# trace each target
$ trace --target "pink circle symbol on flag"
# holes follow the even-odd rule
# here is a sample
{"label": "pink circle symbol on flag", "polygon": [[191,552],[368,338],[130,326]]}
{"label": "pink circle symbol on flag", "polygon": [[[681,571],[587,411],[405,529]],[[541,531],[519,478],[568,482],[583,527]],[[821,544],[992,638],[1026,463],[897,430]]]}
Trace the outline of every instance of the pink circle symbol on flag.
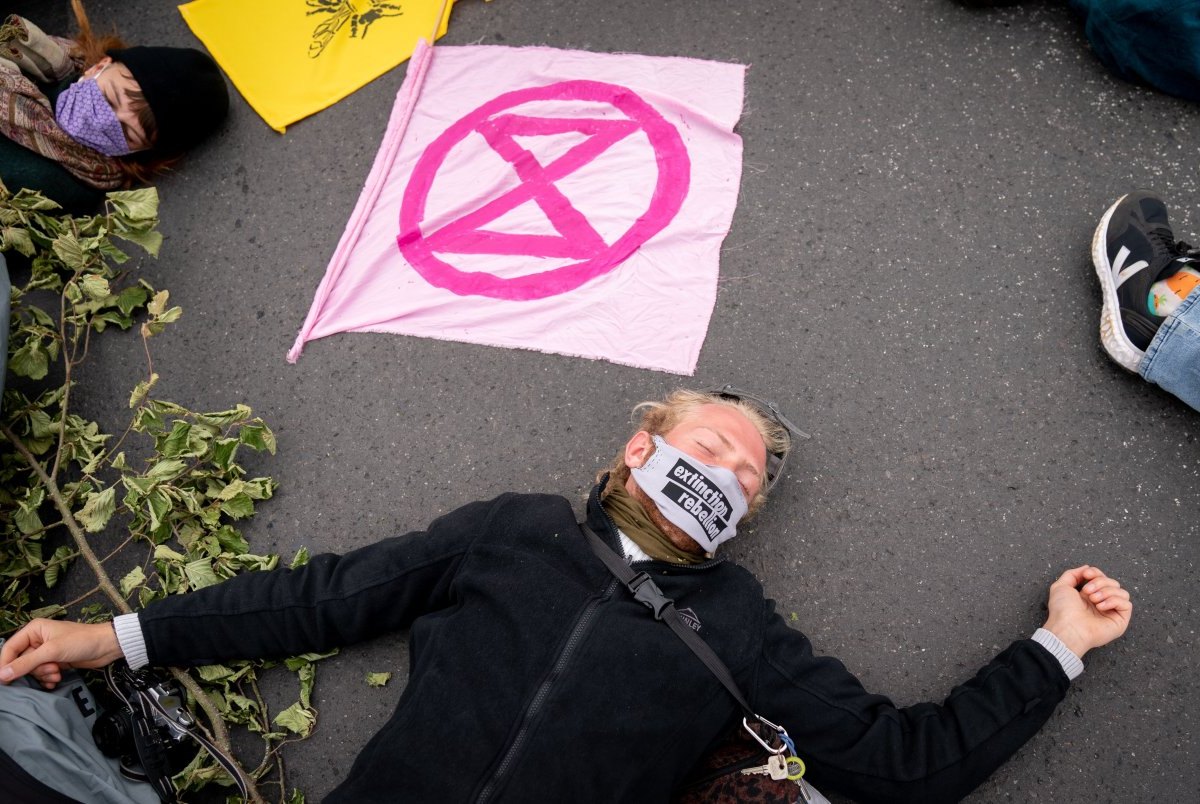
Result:
{"label": "pink circle symbol on flag", "polygon": [[[674,219],[688,193],[691,163],[679,132],[659,112],[629,88],[597,81],[573,80],[500,94],[451,125],[426,148],[416,163],[401,202],[398,247],[408,262],[429,283],[460,295],[478,295],[507,300],[535,300],[566,293],[618,266]],[[536,155],[529,144],[558,140],[558,150]],[[530,230],[531,204],[535,206],[544,232]]]}

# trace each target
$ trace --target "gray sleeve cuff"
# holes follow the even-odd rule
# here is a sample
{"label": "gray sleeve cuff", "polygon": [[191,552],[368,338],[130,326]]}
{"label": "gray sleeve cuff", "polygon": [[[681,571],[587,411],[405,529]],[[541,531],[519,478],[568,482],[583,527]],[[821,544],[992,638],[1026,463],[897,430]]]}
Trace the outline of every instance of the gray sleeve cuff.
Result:
{"label": "gray sleeve cuff", "polygon": [[119,645],[127,662],[131,669],[138,669],[149,664],[148,654],[137,613],[116,616],[112,621]]}
{"label": "gray sleeve cuff", "polygon": [[1058,660],[1069,680],[1072,681],[1084,672],[1084,666],[1080,658],[1065,645],[1051,632],[1043,628],[1038,628],[1032,636],[1032,640],[1039,643],[1045,648]]}

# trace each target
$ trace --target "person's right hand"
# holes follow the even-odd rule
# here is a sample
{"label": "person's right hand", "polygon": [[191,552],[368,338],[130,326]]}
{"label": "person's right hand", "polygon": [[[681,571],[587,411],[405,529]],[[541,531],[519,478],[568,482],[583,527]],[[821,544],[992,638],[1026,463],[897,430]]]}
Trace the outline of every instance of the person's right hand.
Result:
{"label": "person's right hand", "polygon": [[35,618],[5,642],[0,649],[0,683],[7,684],[27,674],[32,674],[44,687],[51,689],[61,680],[63,671],[74,667],[100,668],[124,656],[111,623],[86,624]]}

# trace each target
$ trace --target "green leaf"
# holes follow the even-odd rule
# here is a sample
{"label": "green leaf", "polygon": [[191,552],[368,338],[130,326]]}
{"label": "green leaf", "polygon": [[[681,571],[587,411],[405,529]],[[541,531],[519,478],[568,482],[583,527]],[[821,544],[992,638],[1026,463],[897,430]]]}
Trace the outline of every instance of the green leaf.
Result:
{"label": "green leaf", "polygon": [[213,441],[212,463],[218,468],[224,471],[228,471],[234,460],[239,442],[236,438],[220,438]]}
{"label": "green leaf", "polygon": [[100,239],[97,245],[99,251],[102,256],[108,260],[116,264],[122,264],[128,261],[129,255],[117,247],[109,239]]}
{"label": "green leaf", "polygon": [[220,503],[220,510],[233,519],[237,520],[252,516],[254,512],[254,504],[250,497],[244,493],[240,493],[231,499]]}
{"label": "green leaf", "polygon": [[224,526],[215,533],[220,545],[224,550],[237,555],[245,554],[249,552],[249,544],[245,539],[237,530],[230,526]]}
{"label": "green leaf", "polygon": [[234,670],[224,665],[216,664],[200,666],[195,668],[196,672],[200,675],[201,679],[207,682],[218,682],[229,678],[234,675]]}
{"label": "green leaf", "polygon": [[241,480],[234,480],[228,484],[215,495],[215,499],[223,501],[227,501],[232,499],[238,495],[245,493],[245,483]]}
{"label": "green leaf", "polygon": [[147,509],[149,514],[151,529],[156,532],[166,520],[171,510],[171,500],[162,488],[155,488],[146,496]]}
{"label": "green leaf", "polygon": [[108,280],[102,276],[94,274],[90,274],[80,278],[79,283],[81,289],[86,297],[96,300],[103,300],[110,296],[110,288]]}
{"label": "green leaf", "polygon": [[43,525],[36,509],[31,510],[21,505],[14,514],[14,521],[20,533],[27,535],[42,529]]}
{"label": "green leaf", "polygon": [[159,379],[158,373],[152,373],[149,379],[138,383],[131,395],[129,401],[129,407],[133,408],[140,404]]}
{"label": "green leaf", "polygon": [[28,339],[18,350],[14,351],[8,362],[8,366],[16,375],[36,380],[42,379],[47,375],[49,366],[49,354],[38,337]]}
{"label": "green leaf", "polygon": [[305,565],[310,561],[310,555],[308,549],[302,546],[297,552],[290,565],[290,569],[296,569]]}
{"label": "green leaf", "polygon": [[139,591],[139,599],[138,604],[142,609],[155,600],[160,599],[164,596],[163,592],[155,590],[148,586],[142,586]]}
{"label": "green leaf", "polygon": [[269,499],[273,494],[276,487],[275,481],[270,478],[256,478],[244,482],[245,493],[253,500],[260,500]]}
{"label": "green leaf", "polygon": [[118,214],[129,221],[157,221],[159,201],[157,189],[153,187],[131,190],[115,191],[107,193],[107,200],[115,209]]}
{"label": "green leaf", "polygon": [[14,208],[32,211],[50,211],[60,209],[59,205],[32,189],[22,188],[11,198],[11,204]]}
{"label": "green leaf", "polygon": [[183,568],[192,589],[198,589],[218,584],[221,580],[213,571],[210,561],[204,558],[187,562]]}
{"label": "green leaf", "polygon": [[310,663],[303,666],[296,671],[297,673],[300,685],[300,703],[306,708],[311,707],[311,695],[315,682],[315,676],[316,668],[314,664]]}
{"label": "green leaf", "polygon": [[[38,511],[44,501],[45,495],[44,489],[39,486],[30,489],[27,497],[20,502],[14,514],[14,522],[21,533],[27,535],[40,530],[43,526]],[[0,556],[4,555],[2,549],[0,549]]]}
{"label": "green leaf", "polygon": [[285,659],[284,663],[288,670],[295,672],[308,663],[319,661],[334,656],[339,652],[337,648],[325,653],[306,653]]}
{"label": "green leaf", "polygon": [[264,424],[248,424],[243,426],[239,432],[239,440],[243,443],[258,451],[266,451],[273,455],[276,450],[276,441],[272,432]]}
{"label": "green leaf", "polygon": [[180,563],[184,562],[187,557],[173,550],[165,545],[157,545],[154,549],[154,558],[157,560],[165,560]]}
{"label": "green leaf", "polygon": [[48,588],[53,588],[57,583],[62,573],[73,556],[72,549],[64,545],[60,545],[55,551],[48,565],[44,575],[44,581]]}
{"label": "green leaf", "polygon": [[68,611],[61,605],[57,604],[53,604],[27,612],[30,619],[41,618],[53,618],[65,616]]}
{"label": "green leaf", "polygon": [[87,497],[83,508],[74,515],[86,531],[94,533],[102,531],[115,511],[115,485],[110,487],[98,493],[93,492]]}
{"label": "green leaf", "polygon": [[192,429],[191,425],[184,421],[176,420],[171,432],[159,447],[159,452],[165,457],[177,457],[186,452],[189,444],[189,437]]}
{"label": "green leaf", "polygon": [[164,426],[164,419],[160,412],[151,404],[139,409],[134,419],[132,426],[135,431],[149,434],[153,434],[162,430]]}
{"label": "green leaf", "polygon": [[302,737],[308,737],[315,723],[315,714],[298,701],[282,711],[273,719],[274,723]]}
{"label": "green leaf", "polygon": [[255,571],[270,571],[274,569],[278,566],[278,555],[263,556],[248,554],[241,555],[231,556],[227,559],[230,565],[239,567]]}
{"label": "green leaf", "polygon": [[129,316],[139,307],[145,304],[150,297],[147,289],[140,285],[134,285],[126,288],[118,295],[116,303],[118,308],[122,314]]}
{"label": "green leaf", "polygon": [[54,253],[71,271],[79,271],[87,268],[87,258],[80,241],[71,234],[62,234],[54,240],[52,247]]}
{"label": "green leaf", "polygon": [[169,291],[162,290],[155,293],[153,297],[147,306],[147,310],[150,315],[156,317],[160,315],[165,311],[167,302],[169,298]]}
{"label": "green leaf", "polygon": [[158,257],[163,239],[162,234],[157,231],[141,231],[131,230],[123,232],[115,232],[116,235],[124,239],[135,243],[140,246],[148,253],[153,256]]}
{"label": "green leaf", "polygon": [[246,421],[252,414],[252,409],[244,404],[238,404],[235,408],[223,411],[202,413],[196,415],[196,421],[222,428],[229,425]]}
{"label": "green leaf", "polygon": [[6,227],[0,231],[0,251],[14,250],[27,257],[32,257],[35,253],[36,249],[27,229],[12,227]]}
{"label": "green leaf", "polygon": [[132,591],[144,583],[146,579],[145,574],[141,566],[137,566],[123,577],[119,583],[119,587],[122,597],[128,597]]}
{"label": "green leaf", "polygon": [[392,676],[392,672],[368,672],[366,675],[366,681],[369,686],[376,687],[382,687],[386,685]]}
{"label": "green leaf", "polygon": [[174,459],[160,461],[150,468],[146,474],[146,478],[153,481],[161,481],[172,477],[180,473],[186,466],[185,461]]}

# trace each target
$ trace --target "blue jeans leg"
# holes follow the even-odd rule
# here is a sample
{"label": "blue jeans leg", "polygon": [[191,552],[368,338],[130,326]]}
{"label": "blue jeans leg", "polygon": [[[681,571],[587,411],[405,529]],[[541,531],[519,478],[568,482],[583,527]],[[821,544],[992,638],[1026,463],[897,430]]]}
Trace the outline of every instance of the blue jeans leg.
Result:
{"label": "blue jeans leg", "polygon": [[1200,288],[1196,288],[1160,327],[1139,366],[1139,373],[1148,381],[1156,384],[1173,394],[1196,410],[1200,411]]}

